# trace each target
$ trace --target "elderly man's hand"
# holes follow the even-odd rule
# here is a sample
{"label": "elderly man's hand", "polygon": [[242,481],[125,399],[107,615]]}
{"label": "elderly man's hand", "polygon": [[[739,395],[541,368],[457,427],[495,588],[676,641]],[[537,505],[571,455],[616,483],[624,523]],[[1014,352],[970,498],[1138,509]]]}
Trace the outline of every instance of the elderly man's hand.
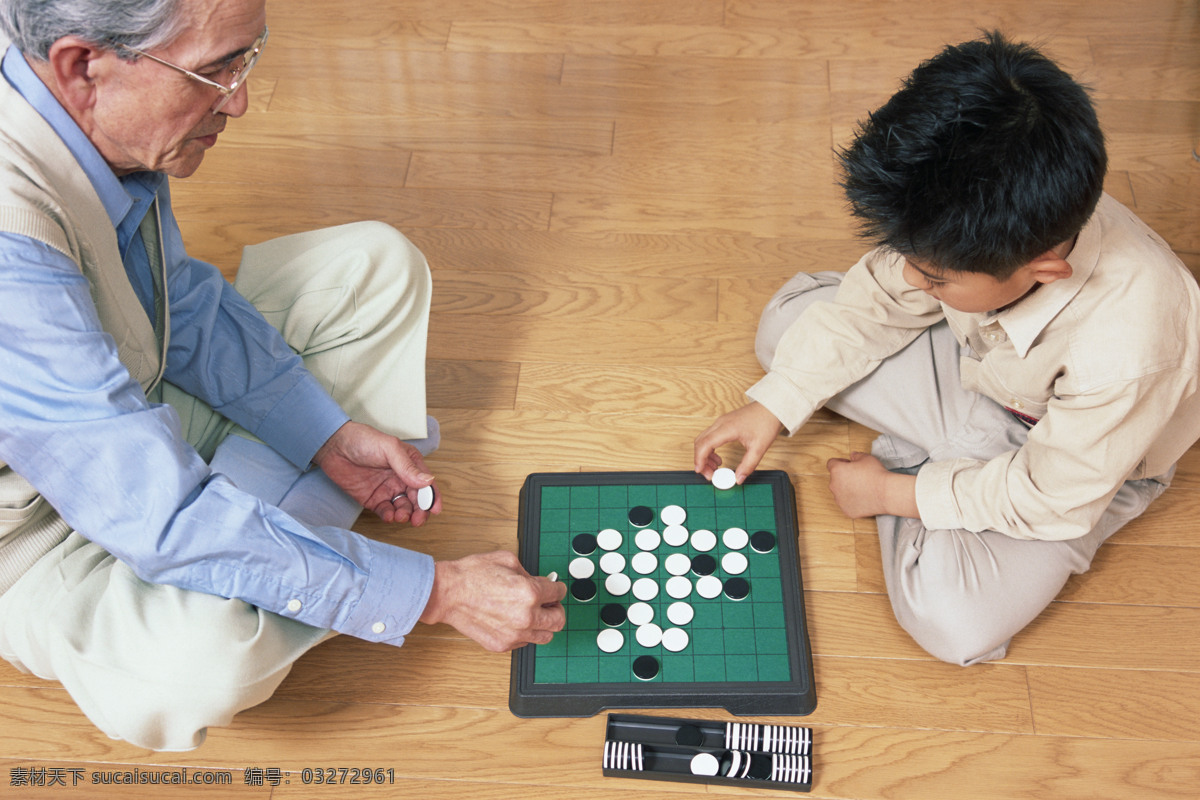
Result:
{"label": "elderly man's hand", "polygon": [[545,644],[565,625],[565,612],[561,602],[566,593],[566,584],[528,574],[512,552],[497,551],[492,553],[476,554],[454,561],[437,562],[433,590],[420,620],[428,624],[447,623],[492,652],[505,652],[529,643]]}
{"label": "elderly man's hand", "polygon": [[419,488],[434,485],[434,477],[429,473],[421,455],[413,446],[368,425],[351,421],[342,426],[319,450],[313,460],[328,476],[361,505],[375,513],[386,522],[411,522],[415,527],[423,524],[431,513],[440,513],[442,507],[440,492],[436,490],[433,506],[427,511],[418,507],[416,498]]}

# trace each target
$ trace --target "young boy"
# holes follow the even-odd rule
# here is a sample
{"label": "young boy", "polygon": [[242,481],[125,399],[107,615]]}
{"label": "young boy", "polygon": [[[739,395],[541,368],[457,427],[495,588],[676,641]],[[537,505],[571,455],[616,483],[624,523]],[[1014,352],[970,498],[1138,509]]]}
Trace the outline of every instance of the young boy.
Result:
{"label": "young boy", "polygon": [[846,273],[798,274],[769,302],[761,321],[755,350],[768,374],[747,392],[753,403],[718,418],[695,442],[695,470],[709,477],[721,461],[716,448],[737,441],[746,451],[736,470],[739,482],[751,473],[781,429],[793,433],[822,405],[881,432],[870,455],[858,453],[828,462],[834,498],[849,517],[877,517],[887,589],[897,618],[921,646],[940,659],[963,665],[1003,658],[1010,639],[1050,603],[1071,574],[1085,572],[1100,544],[1149,505],[1167,487],[1175,463],[1200,435],[1200,295],[1195,280],[1162,240],[1102,190],[1107,158],[1095,112],[1085,90],[1033,48],[994,34],[946,50],[916,69],[899,92],[864,122],[851,146],[840,153],[846,197],[875,248]]}

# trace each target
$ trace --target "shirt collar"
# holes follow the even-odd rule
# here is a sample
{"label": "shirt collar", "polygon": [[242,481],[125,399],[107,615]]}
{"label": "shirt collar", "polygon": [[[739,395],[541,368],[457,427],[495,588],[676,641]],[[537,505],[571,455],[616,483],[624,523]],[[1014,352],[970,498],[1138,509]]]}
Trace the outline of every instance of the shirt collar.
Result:
{"label": "shirt collar", "polygon": [[1100,226],[1097,215],[1093,216],[1080,233],[1072,250],[1066,258],[1072,269],[1072,276],[1045,284],[1039,284],[1037,289],[1009,308],[994,315],[989,321],[994,321],[1002,327],[1019,356],[1024,358],[1036,340],[1050,323],[1074,298],[1093,274],[1099,260]]}
{"label": "shirt collar", "polygon": [[144,202],[160,188],[166,176],[160,173],[141,172],[118,178],[88,138],[28,64],[22,52],[14,45],[10,45],[0,66],[3,76],[39,113],[60,137],[90,180],[115,228],[119,228],[136,206],[144,213]]}

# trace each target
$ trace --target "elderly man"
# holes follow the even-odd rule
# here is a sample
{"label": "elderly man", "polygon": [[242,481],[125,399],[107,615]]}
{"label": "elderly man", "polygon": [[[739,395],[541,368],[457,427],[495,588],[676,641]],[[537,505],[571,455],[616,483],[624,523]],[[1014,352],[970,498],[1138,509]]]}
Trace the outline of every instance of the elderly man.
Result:
{"label": "elderly man", "polygon": [[202,743],[206,729],[269,697],[299,655],[336,631],[398,646],[416,622],[447,622],[495,652],[547,640],[563,625],[563,585],[526,573],[511,553],[488,553],[445,563],[347,531],[364,506],[388,522],[421,523],[441,509],[440,496],[428,511],[417,504],[417,491],[434,483],[420,453],[437,443],[426,427],[423,372],[430,275],[421,254],[388,225],[363,223],[288,237],[247,248],[234,287],[214,267],[186,256],[172,211],[167,177],[191,176],[228,122],[247,109],[246,79],[268,39],[264,0],[0,0],[0,32],[11,40],[0,79],[0,504],[0,655],[20,668],[62,683],[93,722],[109,736],[153,749],[186,750]]}

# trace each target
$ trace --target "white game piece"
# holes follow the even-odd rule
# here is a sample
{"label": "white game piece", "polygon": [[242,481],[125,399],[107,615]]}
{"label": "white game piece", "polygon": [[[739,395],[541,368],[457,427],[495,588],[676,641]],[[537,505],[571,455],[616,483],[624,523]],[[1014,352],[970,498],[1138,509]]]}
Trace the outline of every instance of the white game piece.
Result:
{"label": "white game piece", "polygon": [[620,532],[614,529],[609,528],[601,531],[597,534],[597,545],[602,549],[609,551],[615,550],[621,545],[623,538]]}
{"label": "white game piece", "polygon": [[689,536],[689,531],[683,525],[670,525],[665,527],[662,533],[663,541],[670,546],[675,547],[680,547],[687,543]]}
{"label": "white game piece", "polygon": [[640,550],[647,551],[651,551],[657,549],[661,542],[661,538],[658,532],[648,528],[637,531],[635,538],[635,544]]}
{"label": "white game piece", "polygon": [[650,578],[641,578],[634,582],[632,589],[634,596],[643,601],[648,601],[654,599],[658,594],[658,583]]}
{"label": "white game piece", "polygon": [[583,557],[577,557],[570,562],[568,569],[570,575],[574,578],[579,579],[590,578],[595,572],[595,564],[589,558]]}
{"label": "white game piece", "polygon": [[727,490],[733,488],[736,484],[736,474],[732,469],[725,467],[721,467],[714,471],[712,479],[712,484],[719,490]]}
{"label": "white game piece", "polygon": [[685,598],[691,593],[692,587],[691,581],[687,577],[679,576],[674,576],[667,580],[665,588],[668,595],[676,600]]}
{"label": "white game piece", "polygon": [[647,575],[655,571],[658,565],[658,560],[655,554],[648,552],[638,552],[632,556],[630,562],[633,570],[639,574],[643,575]]}
{"label": "white game piece", "polygon": [[606,653],[613,653],[619,650],[624,644],[624,636],[621,631],[614,628],[609,628],[599,632],[597,639],[597,644],[600,650]]}
{"label": "white game piece", "polygon": [[627,594],[631,590],[632,583],[631,579],[626,575],[622,573],[614,573],[609,575],[605,580],[605,589],[612,597],[621,597]]}
{"label": "white game piece", "polygon": [[699,578],[696,582],[695,590],[702,597],[706,599],[714,599],[720,596],[723,589],[723,585],[720,579],[714,576],[710,575]]}
{"label": "white game piece", "polygon": [[674,553],[666,557],[664,564],[668,573],[676,576],[685,575],[691,570],[691,558],[683,553]]}
{"label": "white game piece", "polygon": [[721,563],[722,568],[727,574],[734,575],[739,575],[746,571],[748,567],[748,561],[745,555],[739,552],[726,553],[722,558]]}
{"label": "white game piece", "polygon": [[710,551],[716,546],[717,542],[716,534],[709,530],[701,529],[693,532],[691,536],[691,543],[693,548],[700,552],[706,552]]}
{"label": "white game piece", "polygon": [[650,648],[658,646],[662,639],[662,630],[656,623],[648,623],[638,627],[635,634],[638,644],[643,647]]}
{"label": "white game piece", "polygon": [[647,603],[643,602],[637,602],[630,605],[627,611],[627,619],[634,626],[639,627],[651,622],[654,617],[654,608]]}
{"label": "white game piece", "polygon": [[606,552],[600,559],[599,563],[601,571],[608,575],[616,574],[624,570],[626,563],[625,556],[619,553],[613,552]]}
{"label": "white game piece", "polygon": [[673,627],[663,631],[661,644],[667,650],[671,652],[680,652],[688,646],[689,640],[689,636],[687,632],[677,627]]}
{"label": "white game piece", "polygon": [[722,534],[722,540],[725,546],[732,550],[740,550],[746,547],[749,542],[749,534],[744,529],[737,527],[730,527]]}
{"label": "white game piece", "polygon": [[694,610],[692,606],[685,602],[675,602],[670,605],[667,610],[667,617],[669,621],[675,625],[680,626],[689,624],[694,618]]}
{"label": "white game piece", "polygon": [[660,517],[664,525],[668,526],[677,525],[681,525],[686,519],[686,511],[683,507],[676,505],[668,505],[661,510]]}
{"label": "white game piece", "polygon": [[419,509],[424,510],[428,510],[433,506],[435,498],[435,493],[432,486],[428,486],[418,489],[417,496],[417,504]]}
{"label": "white game piece", "polygon": [[700,776],[716,776],[719,771],[719,761],[712,753],[702,752],[697,754],[691,759],[690,766],[692,774]]}

